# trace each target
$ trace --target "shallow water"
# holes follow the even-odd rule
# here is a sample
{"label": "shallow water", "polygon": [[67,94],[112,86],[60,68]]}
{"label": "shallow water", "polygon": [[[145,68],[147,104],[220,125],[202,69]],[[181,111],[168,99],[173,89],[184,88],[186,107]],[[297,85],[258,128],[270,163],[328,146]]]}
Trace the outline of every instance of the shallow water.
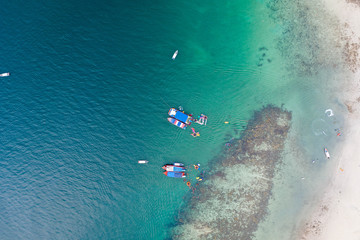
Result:
{"label": "shallow water", "polygon": [[[322,173],[327,163],[322,162],[322,146],[333,146],[337,139],[330,136],[332,129],[341,126],[342,120],[338,113],[344,110],[322,85],[331,86],[331,59],[325,64],[319,63],[322,52],[306,52],[310,57],[299,58],[295,53],[309,46],[298,44],[296,33],[284,34],[287,13],[283,8],[283,20],[275,19],[266,2],[230,1],[225,4],[217,1],[197,2],[176,1],[151,3],[122,1],[109,3],[75,2],[68,1],[39,3],[10,1],[3,4],[5,11],[0,17],[3,22],[0,59],[2,72],[12,72],[11,76],[0,80],[0,120],[1,124],[0,175],[1,196],[0,239],[37,239],[41,238],[72,239],[163,239],[167,237],[190,191],[182,180],[166,178],[161,171],[162,164],[180,161],[189,166],[198,162],[206,172],[212,168],[211,162],[220,157],[225,143],[240,135],[254,111],[269,103],[279,106],[283,105],[293,113],[291,140],[305,156],[294,161],[293,147],[285,153],[284,166],[279,166],[279,179],[290,179],[295,169],[299,170],[293,181],[298,184],[275,185],[274,202],[270,204],[270,216],[257,235],[261,240],[261,232],[272,219],[284,218],[277,208],[283,193],[290,209],[301,209],[307,196],[303,195],[294,204],[290,196],[305,188],[299,178],[312,164],[310,159],[319,158],[315,166]],[[166,121],[168,108],[182,105],[185,111],[197,115],[204,113],[209,116],[208,126],[194,126],[202,137],[192,139],[190,132],[172,126]],[[312,123],[323,119],[329,125],[326,136],[313,134]],[[332,107],[339,122],[328,121],[324,110]],[[138,159],[148,159],[149,165],[137,165]],[[294,221],[297,210],[288,215],[289,222]],[[179,53],[175,61],[170,58],[177,48]],[[298,63],[302,61],[311,63],[311,69]],[[189,173],[191,181],[195,180],[195,173],[193,169]],[[307,43],[318,40],[310,34]],[[323,125],[316,124],[315,132],[322,130]]]}

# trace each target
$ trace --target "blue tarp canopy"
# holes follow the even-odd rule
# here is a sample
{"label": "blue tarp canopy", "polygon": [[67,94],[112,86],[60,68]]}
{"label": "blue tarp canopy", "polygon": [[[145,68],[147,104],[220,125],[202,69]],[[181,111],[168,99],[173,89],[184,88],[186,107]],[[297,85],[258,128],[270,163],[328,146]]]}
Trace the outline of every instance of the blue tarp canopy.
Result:
{"label": "blue tarp canopy", "polygon": [[183,173],[177,172],[167,172],[167,176],[169,177],[180,178],[183,176]]}
{"label": "blue tarp canopy", "polygon": [[176,172],[183,172],[186,170],[184,168],[178,167],[173,167],[173,171]]}
{"label": "blue tarp canopy", "polygon": [[176,115],[173,117],[180,121],[186,123],[187,123],[187,120],[189,116],[179,111],[177,111]]}

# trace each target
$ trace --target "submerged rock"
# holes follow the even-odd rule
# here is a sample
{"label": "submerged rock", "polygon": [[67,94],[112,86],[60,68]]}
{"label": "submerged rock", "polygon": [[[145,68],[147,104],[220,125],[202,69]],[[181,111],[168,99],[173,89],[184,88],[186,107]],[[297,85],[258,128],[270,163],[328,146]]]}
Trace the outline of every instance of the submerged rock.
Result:
{"label": "submerged rock", "polygon": [[269,105],[257,111],[240,138],[233,141],[232,148],[224,158],[214,163],[213,171],[209,173],[207,179],[198,188],[193,197],[189,198],[187,206],[179,213],[182,222],[177,224],[172,230],[172,239],[251,239],[259,223],[266,214],[269,198],[271,194],[272,184],[276,164],[281,158],[281,154],[287,134],[290,128],[291,113],[280,108]]}

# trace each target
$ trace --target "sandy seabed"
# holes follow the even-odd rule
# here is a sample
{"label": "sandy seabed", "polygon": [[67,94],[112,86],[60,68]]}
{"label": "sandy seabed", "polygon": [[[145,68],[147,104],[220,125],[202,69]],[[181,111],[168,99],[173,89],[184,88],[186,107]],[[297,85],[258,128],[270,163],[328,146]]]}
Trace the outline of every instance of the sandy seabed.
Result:
{"label": "sandy seabed", "polygon": [[336,16],[339,21],[341,33],[341,40],[344,45],[344,58],[346,66],[350,73],[338,84],[342,86],[343,91],[340,90],[338,98],[347,108],[346,121],[345,125],[346,133],[344,136],[345,141],[337,147],[336,165],[332,171],[331,179],[327,187],[318,196],[311,209],[307,209],[304,220],[300,225],[298,230],[296,239],[309,240],[315,239],[334,240],[342,239],[351,240],[360,239],[360,157],[359,153],[360,145],[360,0],[324,0],[322,1],[328,14]]}

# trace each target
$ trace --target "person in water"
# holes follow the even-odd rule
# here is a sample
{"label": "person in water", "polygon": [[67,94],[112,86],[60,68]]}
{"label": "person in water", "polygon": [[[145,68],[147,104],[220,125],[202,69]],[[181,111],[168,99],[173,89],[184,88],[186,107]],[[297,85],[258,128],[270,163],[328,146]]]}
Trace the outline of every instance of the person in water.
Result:
{"label": "person in water", "polygon": [[193,132],[195,133],[191,133],[191,134],[193,137],[197,137],[200,136],[199,132]]}
{"label": "person in water", "polygon": [[190,128],[192,129],[192,134],[190,134],[194,137],[196,137],[200,136],[199,132],[196,132],[194,128]]}

